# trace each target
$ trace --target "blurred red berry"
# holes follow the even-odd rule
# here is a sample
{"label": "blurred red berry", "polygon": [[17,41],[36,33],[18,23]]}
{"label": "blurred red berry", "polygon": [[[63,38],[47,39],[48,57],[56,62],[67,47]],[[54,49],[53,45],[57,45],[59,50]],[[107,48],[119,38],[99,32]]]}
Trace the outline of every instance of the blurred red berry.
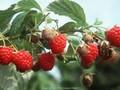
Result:
{"label": "blurred red berry", "polygon": [[83,64],[83,67],[87,68],[91,66],[94,62],[96,58],[98,55],[98,49],[96,45],[91,43],[91,44],[86,45],[87,51],[85,54],[80,55],[81,61],[82,66]]}
{"label": "blurred red berry", "polygon": [[43,71],[48,71],[52,69],[55,63],[55,59],[53,55],[54,54],[48,53],[44,53],[40,55],[39,56],[39,61],[35,64],[39,67],[38,68],[45,70]]}
{"label": "blurred red berry", "polygon": [[16,66],[17,70],[21,72],[24,72],[28,70],[32,69],[33,64],[32,55],[27,51],[17,51],[19,52],[15,52],[13,56],[13,62]]}
{"label": "blurred red berry", "polygon": [[4,46],[0,46],[0,64],[6,65],[10,63],[12,59],[13,49],[9,47]]}
{"label": "blurred red berry", "polygon": [[120,27],[119,26],[115,26],[113,27],[107,31],[106,32],[106,38],[110,43],[112,45],[118,47],[120,47]]}

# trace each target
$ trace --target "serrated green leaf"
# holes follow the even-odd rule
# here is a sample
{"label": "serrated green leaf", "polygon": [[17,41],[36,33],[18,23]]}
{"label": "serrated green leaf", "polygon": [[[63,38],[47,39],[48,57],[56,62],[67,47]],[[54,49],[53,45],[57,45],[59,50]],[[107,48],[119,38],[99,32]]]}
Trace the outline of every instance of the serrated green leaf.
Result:
{"label": "serrated green leaf", "polygon": [[9,23],[11,20],[13,16],[13,15],[17,12],[13,10],[15,6],[16,5],[12,5],[6,10],[0,10],[0,30],[1,32],[5,30],[5,28],[7,28]]}
{"label": "serrated green leaf", "polygon": [[66,33],[74,31],[76,26],[76,23],[72,22],[69,22],[65,24],[59,28],[59,30],[62,34],[62,32]]}
{"label": "serrated green leaf", "polygon": [[80,5],[73,1],[69,0],[59,0],[55,1],[49,4],[48,7],[49,10],[52,11],[57,14],[67,16],[74,20],[75,21],[76,21],[79,26],[85,26],[86,24],[86,19],[85,14],[83,9]]}
{"label": "serrated green leaf", "polygon": [[40,11],[42,11],[40,5],[34,0],[21,0],[21,1],[17,3],[17,9],[21,11],[28,11],[33,8],[35,8],[39,10]]}

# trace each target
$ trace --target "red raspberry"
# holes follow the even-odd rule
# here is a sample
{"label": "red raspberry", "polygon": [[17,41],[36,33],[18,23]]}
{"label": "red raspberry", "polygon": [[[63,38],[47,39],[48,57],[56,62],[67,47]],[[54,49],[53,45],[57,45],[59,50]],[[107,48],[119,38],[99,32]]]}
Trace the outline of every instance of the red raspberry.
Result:
{"label": "red raspberry", "polygon": [[65,35],[61,34],[58,35],[53,38],[54,39],[49,40],[49,46],[54,54],[59,54],[63,52],[65,47],[66,47],[66,39]]}
{"label": "red raspberry", "polygon": [[32,55],[27,51],[26,51],[22,50],[24,51],[19,51],[14,53],[13,58],[13,62],[16,66],[17,70],[21,72],[26,72],[24,71],[32,69],[33,64]]}
{"label": "red raspberry", "polygon": [[83,55],[79,56],[81,57],[81,63],[83,66],[83,67],[87,68],[91,66],[94,62],[96,58],[98,55],[98,49],[96,45],[91,43],[92,44],[88,44],[87,49],[87,53]]}
{"label": "red raspberry", "polygon": [[106,32],[106,38],[110,43],[112,45],[118,47],[120,47],[120,27],[119,26],[115,26],[113,27],[107,31]]}
{"label": "red raspberry", "polygon": [[12,59],[13,49],[9,47],[4,46],[0,46],[0,64],[6,65],[10,63]]}
{"label": "red raspberry", "polygon": [[55,59],[53,55],[54,54],[48,53],[44,53],[40,55],[39,56],[39,60],[36,65],[39,65],[37,66],[45,71],[48,71],[52,69],[55,63]]}

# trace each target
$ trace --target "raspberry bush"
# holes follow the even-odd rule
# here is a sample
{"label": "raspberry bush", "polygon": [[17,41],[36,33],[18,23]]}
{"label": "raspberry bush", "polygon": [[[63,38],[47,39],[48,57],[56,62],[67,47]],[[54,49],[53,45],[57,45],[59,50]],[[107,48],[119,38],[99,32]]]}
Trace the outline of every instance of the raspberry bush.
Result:
{"label": "raspberry bush", "polygon": [[[68,0],[59,0],[51,2],[45,9],[41,8],[39,4],[34,0],[20,0],[20,1],[10,6],[8,9],[0,11],[0,71],[0,79],[1,81],[0,90],[58,90],[62,90],[66,89],[71,90],[119,90],[120,88],[119,72],[120,60],[119,62],[120,56],[119,48],[120,46],[120,25],[114,25],[109,28],[103,28],[101,21],[97,20],[92,24],[87,23],[86,17],[83,8],[79,4],[74,1]],[[61,26],[58,24],[61,23],[58,19],[53,19],[50,15],[51,13],[56,15],[68,17],[71,21],[68,22]],[[51,75],[49,71],[54,70],[55,67],[57,67],[61,73],[62,79],[58,80],[53,76],[57,73],[53,71]],[[55,25],[51,27],[48,26],[53,24],[51,23],[55,23]]]}

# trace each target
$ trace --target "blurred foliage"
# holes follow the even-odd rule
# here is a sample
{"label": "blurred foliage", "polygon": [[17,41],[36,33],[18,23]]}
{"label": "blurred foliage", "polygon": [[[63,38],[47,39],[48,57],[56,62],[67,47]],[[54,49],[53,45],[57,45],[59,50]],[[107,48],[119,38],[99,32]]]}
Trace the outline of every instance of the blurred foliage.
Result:
{"label": "blurred foliage", "polygon": [[40,72],[36,72],[32,77],[29,82],[31,83],[28,83],[28,85],[27,90],[58,90],[56,89],[60,88],[60,84],[50,75],[49,75],[46,73],[42,71]]}
{"label": "blurred foliage", "polygon": [[118,59],[118,62],[111,64],[102,64],[104,65],[100,64],[96,64],[96,69],[94,77],[94,82],[92,88],[91,86],[91,90],[119,90],[120,84],[120,76],[119,78],[120,74],[119,69],[120,65],[120,61]]}

